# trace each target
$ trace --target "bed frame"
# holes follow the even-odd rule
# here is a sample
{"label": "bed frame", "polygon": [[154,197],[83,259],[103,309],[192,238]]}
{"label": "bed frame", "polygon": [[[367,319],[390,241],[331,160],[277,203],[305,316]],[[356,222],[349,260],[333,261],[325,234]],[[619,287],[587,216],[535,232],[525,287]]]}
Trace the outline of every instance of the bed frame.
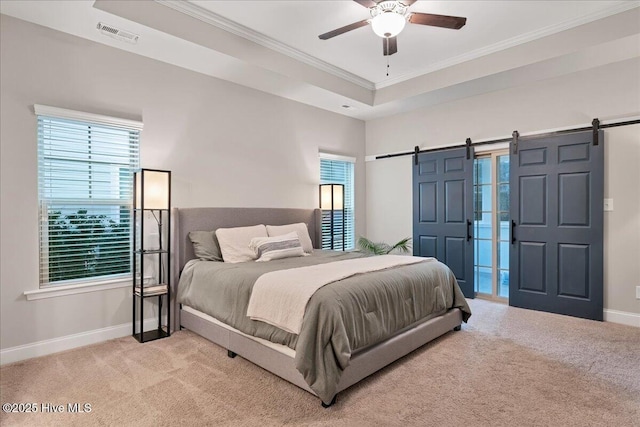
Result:
{"label": "bed frame", "polygon": [[[195,258],[192,245],[188,236],[189,231],[212,230],[223,227],[236,227],[260,224],[271,225],[282,225],[301,222],[306,223],[315,249],[321,240],[320,235],[321,214],[319,209],[243,208],[174,208],[172,212],[173,244],[172,260],[174,276],[172,282],[172,296],[176,295],[179,275],[187,261]],[[459,330],[462,322],[462,312],[456,308],[448,311],[444,315],[420,322],[388,339],[353,354],[349,365],[344,371],[337,389],[337,393],[343,390],[434,339],[452,330]],[[266,346],[236,330],[219,325],[183,309],[174,299],[172,305],[175,312],[173,329],[186,328],[227,349],[230,357],[240,356],[315,395],[296,368],[294,359],[288,355]],[[331,402],[321,402],[325,408],[335,403],[335,395]]]}

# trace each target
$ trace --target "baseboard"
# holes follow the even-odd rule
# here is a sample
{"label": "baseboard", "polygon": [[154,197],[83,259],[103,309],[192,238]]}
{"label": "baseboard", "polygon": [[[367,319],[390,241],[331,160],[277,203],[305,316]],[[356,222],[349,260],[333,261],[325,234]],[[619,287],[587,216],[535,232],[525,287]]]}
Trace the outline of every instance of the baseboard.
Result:
{"label": "baseboard", "polygon": [[[14,347],[6,349],[0,351],[0,365],[11,363],[72,349],[113,339],[131,335],[132,331],[132,323],[118,325],[85,332]],[[157,318],[145,319],[145,330],[157,327]]]}
{"label": "baseboard", "polygon": [[614,310],[608,309],[604,309],[604,321],[609,322],[627,325],[630,326],[640,327],[640,314],[633,313]]}

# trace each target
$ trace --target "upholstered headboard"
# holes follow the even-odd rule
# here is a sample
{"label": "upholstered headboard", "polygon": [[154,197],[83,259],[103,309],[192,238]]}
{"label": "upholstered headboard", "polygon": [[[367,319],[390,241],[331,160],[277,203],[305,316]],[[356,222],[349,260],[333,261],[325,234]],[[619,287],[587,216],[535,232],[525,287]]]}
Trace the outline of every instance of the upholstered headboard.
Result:
{"label": "upholstered headboard", "polygon": [[[211,231],[222,228],[249,226],[260,224],[271,225],[282,225],[301,222],[306,223],[314,248],[318,248],[321,240],[320,236],[321,226],[321,215],[319,209],[258,208],[224,208],[211,207],[207,208],[172,208],[172,299],[175,299],[180,272],[188,261],[195,258],[193,247],[188,235],[190,231]],[[178,315],[172,317],[178,321]],[[178,314],[178,309],[173,312]]]}

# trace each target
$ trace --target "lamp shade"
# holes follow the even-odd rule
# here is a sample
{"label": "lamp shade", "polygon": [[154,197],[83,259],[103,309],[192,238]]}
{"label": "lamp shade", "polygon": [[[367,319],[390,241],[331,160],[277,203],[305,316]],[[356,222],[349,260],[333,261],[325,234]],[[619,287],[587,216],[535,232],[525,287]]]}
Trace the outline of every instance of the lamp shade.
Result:
{"label": "lamp shade", "polygon": [[325,210],[340,210],[344,209],[344,185],[340,184],[320,184],[320,209]]}
{"label": "lamp shade", "polygon": [[371,21],[372,28],[375,34],[384,38],[394,37],[400,33],[404,29],[406,22],[405,16],[393,11],[385,11],[375,16]]}
{"label": "lamp shade", "polygon": [[170,171],[146,169],[141,169],[135,173],[135,207],[138,209],[170,209]]}

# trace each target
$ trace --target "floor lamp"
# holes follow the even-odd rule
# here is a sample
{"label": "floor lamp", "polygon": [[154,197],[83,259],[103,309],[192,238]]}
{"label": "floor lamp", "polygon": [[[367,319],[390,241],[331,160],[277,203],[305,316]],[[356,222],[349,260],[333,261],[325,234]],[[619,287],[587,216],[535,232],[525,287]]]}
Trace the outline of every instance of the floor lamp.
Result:
{"label": "floor lamp", "polygon": [[[133,288],[133,335],[140,343],[171,336],[171,312],[170,308],[171,296],[170,278],[171,274],[170,258],[171,234],[171,172],[166,170],[146,169],[140,169],[134,173],[134,201],[132,223],[132,242],[133,250],[132,266]],[[157,302],[158,319],[157,328],[145,331],[145,322],[144,309],[147,301]],[[145,233],[145,219],[149,216],[153,216],[157,225],[157,246],[149,247],[146,238],[155,232]],[[145,265],[151,265],[156,273],[149,278],[145,277]],[[163,304],[166,304],[166,323],[163,324]]]}
{"label": "floor lamp", "polygon": [[323,211],[330,211],[331,249],[335,249],[334,232],[334,219],[335,211],[342,211],[342,250],[345,251],[345,227],[344,196],[344,184],[320,184],[320,209]]}

